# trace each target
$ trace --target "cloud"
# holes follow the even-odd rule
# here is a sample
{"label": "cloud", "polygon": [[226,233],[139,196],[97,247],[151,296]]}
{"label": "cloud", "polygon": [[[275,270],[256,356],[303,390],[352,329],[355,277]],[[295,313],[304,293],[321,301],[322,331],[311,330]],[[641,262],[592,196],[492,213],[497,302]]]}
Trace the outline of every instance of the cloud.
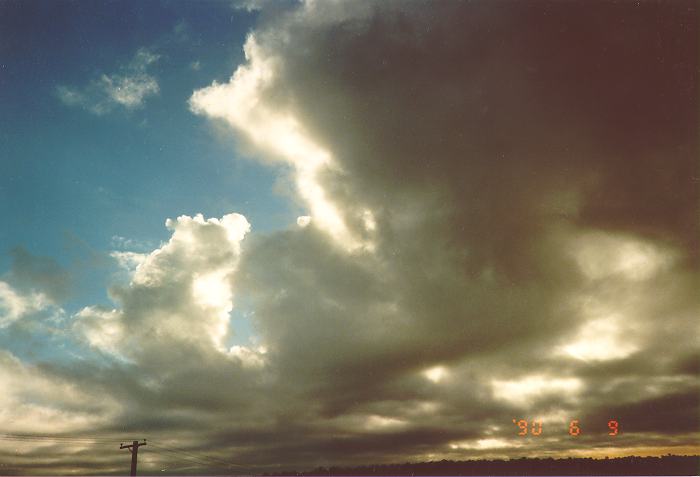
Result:
{"label": "cloud", "polygon": [[0,328],[4,328],[27,314],[44,309],[47,305],[48,300],[46,296],[40,293],[32,293],[25,295],[20,293],[4,281],[0,281]]}
{"label": "cloud", "polygon": [[[7,433],[21,432],[27,429],[45,428],[57,433],[83,429],[88,426],[110,418],[109,414],[117,407],[116,403],[106,395],[101,402],[93,402],[89,392],[77,388],[74,384],[62,382],[35,366],[26,365],[5,351],[0,351],[0,381],[5,391],[1,397],[3,409],[13,409],[13,419],[8,421],[4,428]],[[98,410],[106,413],[101,416]]]}
{"label": "cloud", "polygon": [[145,98],[150,95],[158,93],[159,89],[157,81],[153,77],[143,74],[141,75],[116,77],[116,76],[111,77],[104,75],[100,78],[100,87],[109,97],[114,102],[128,109],[133,109],[142,106]]}
{"label": "cloud", "polygon": [[110,240],[110,245],[116,249],[116,251],[139,252],[146,252],[155,248],[155,243],[148,241],[138,240],[117,235],[113,235]]}
{"label": "cloud", "polygon": [[232,126],[240,129],[253,145],[273,160],[288,163],[295,168],[297,191],[312,210],[318,225],[330,233],[346,247],[355,248],[363,244],[351,232],[342,218],[336,204],[329,200],[328,195],[319,182],[321,171],[333,167],[329,152],[311,138],[292,114],[276,105],[266,105],[260,96],[274,78],[277,60],[265,55],[257,43],[254,36],[250,36],[245,46],[245,54],[250,63],[239,68],[228,85],[213,84],[209,87],[195,92],[189,101],[192,112],[223,120]]}
{"label": "cloud", "polygon": [[22,247],[16,247],[10,253],[12,260],[12,265],[8,279],[17,287],[24,292],[30,293],[37,290],[54,303],[59,303],[65,300],[70,296],[73,285],[74,278],[71,272],[63,267],[50,257],[35,256]]}
{"label": "cloud", "polygon": [[166,226],[174,232],[168,242],[149,254],[132,254],[118,251],[112,254],[122,266],[132,270],[131,281],[126,287],[115,286],[111,291],[112,297],[122,308],[110,310],[95,307],[84,307],[76,316],[76,329],[83,334],[91,346],[124,359],[140,359],[143,354],[152,355],[159,360],[167,359],[167,355],[157,354],[171,346],[198,346],[222,348],[227,334],[233,298],[230,281],[237,265],[240,252],[240,243],[250,227],[245,218],[237,214],[231,214],[218,219],[214,218],[205,220],[202,215],[178,217],[175,221],[168,219]]}
{"label": "cloud", "polygon": [[0,327],[6,328],[22,318],[27,318],[45,312],[52,314],[61,314],[62,310],[58,305],[69,297],[73,282],[73,275],[51,258],[33,255],[23,247],[16,247],[10,251],[12,263],[10,271],[0,281]]}
{"label": "cloud", "polygon": [[[128,279],[109,288],[113,306],[86,305],[71,317],[70,335],[87,347],[75,363],[46,362],[27,371],[31,378],[86,392],[107,411],[90,409],[83,428],[106,435],[146,435],[151,442],[195,450],[260,471],[319,466],[505,456],[577,455],[582,448],[665,453],[697,447],[698,334],[697,175],[697,59],[690,10],[685,4],[550,4],[307,2],[265,15],[246,41],[246,60],[227,81],[194,91],[188,106],[198,115],[227,125],[253,157],[265,164],[285,164],[298,202],[307,209],[288,229],[256,234],[243,216],[234,213],[218,218],[182,216],[166,222],[172,237],[148,253],[119,237],[111,254]],[[542,421],[544,438],[520,439],[513,418]],[[13,317],[26,297],[7,284],[0,291]],[[117,456],[98,461],[87,450],[81,456],[87,468],[118,469]],[[139,75],[158,59],[143,53],[129,70]],[[618,418],[624,432],[611,442],[605,423]],[[578,419],[584,431],[576,442],[568,438],[568,422]],[[166,460],[155,456],[143,463],[144,474],[158,471]],[[242,310],[250,320],[251,337],[240,338]],[[212,463],[197,473],[230,472],[230,468]],[[35,420],[16,429],[38,432],[43,426]],[[26,367],[8,357],[13,376]],[[55,459],[57,469],[74,456]]]}
{"label": "cloud", "polygon": [[[229,80],[195,91],[190,100],[191,111],[229,125],[263,163],[281,161],[292,166],[296,194],[309,211],[298,228],[255,238],[247,245],[237,276],[238,293],[253,298],[255,323],[267,348],[267,369],[279,370],[279,384],[305,397],[317,409],[311,421],[331,435],[332,423],[344,422],[354,445],[307,440],[294,451],[338,460],[341,446],[359,461],[424,456],[421,445],[429,446],[435,455],[468,456],[448,446],[448,442],[499,442],[513,438],[512,415],[530,413],[565,422],[572,416],[605,414],[616,399],[643,403],[654,395],[643,383],[671,376],[684,393],[694,391],[698,378],[674,371],[694,353],[697,331],[691,316],[699,302],[690,291],[698,276],[697,152],[696,131],[696,59],[678,46],[676,25],[685,24],[686,9],[649,6],[633,10],[618,6],[449,4],[341,3],[306,2],[291,12],[266,18],[246,41],[246,59]],[[362,452],[371,440],[343,415],[379,416],[385,422],[404,422],[407,427],[393,434],[396,449],[383,442],[372,455]],[[439,402],[430,420],[422,421],[394,403]],[[431,433],[411,434],[427,425],[444,429],[443,440],[431,441]],[[658,442],[676,443],[668,429],[649,430]],[[471,424],[447,425],[449,415],[473,418]],[[660,57],[672,58],[679,69],[670,74]],[[519,455],[544,448],[532,441]],[[618,31],[611,45],[602,32]],[[563,439],[555,447],[564,454],[568,445]],[[484,434],[490,426],[498,426],[497,436]],[[660,31],[658,39],[641,32]]]}
{"label": "cloud", "polygon": [[96,115],[102,115],[110,112],[119,106],[129,110],[142,108],[147,98],[158,94],[160,90],[157,79],[148,72],[149,67],[159,59],[159,55],[145,48],[140,48],[136,53],[133,59],[118,72],[111,74],[102,74],[99,78],[91,80],[84,88],[78,88],[60,85],[56,89],[56,93],[59,99],[66,105],[80,107]]}
{"label": "cloud", "polygon": [[273,3],[268,0],[235,0],[231,3],[231,7],[235,10],[244,10],[250,12],[262,10],[271,6],[270,4]]}
{"label": "cloud", "polygon": [[[122,405],[108,394],[102,394],[92,389],[81,388],[74,383],[60,379],[53,373],[35,365],[28,365],[4,350],[0,350],[0,385],[4,391],[0,397],[0,407],[11,412],[1,414],[5,442],[12,445],[0,449],[0,457],[3,463],[3,472],[23,474],[32,473],[44,473],[51,469],[65,473],[71,470],[92,468],[102,470],[109,467],[104,459],[96,458],[90,459],[90,453],[97,443],[85,438],[78,441],[46,440],[26,438],[8,441],[6,436],[35,432],[68,435],[87,432],[114,420]],[[71,446],[71,458],[64,461],[66,444]],[[91,466],[90,460],[99,462],[97,466]],[[98,439],[97,446],[101,447]]]}
{"label": "cloud", "polygon": [[123,251],[111,251],[110,256],[118,262],[119,267],[130,272],[134,272],[136,268],[144,262],[147,258],[149,254],[143,253]]}

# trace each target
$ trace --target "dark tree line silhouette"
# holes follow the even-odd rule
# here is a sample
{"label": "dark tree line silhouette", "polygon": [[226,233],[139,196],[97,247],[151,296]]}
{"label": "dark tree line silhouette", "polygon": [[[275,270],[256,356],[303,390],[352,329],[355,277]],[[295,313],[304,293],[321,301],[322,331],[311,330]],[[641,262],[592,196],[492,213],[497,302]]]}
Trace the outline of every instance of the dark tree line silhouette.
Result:
{"label": "dark tree line silhouette", "polygon": [[635,456],[599,459],[587,458],[569,458],[561,459],[543,458],[524,458],[508,460],[483,460],[451,461],[445,460],[434,462],[374,465],[351,467],[320,467],[306,472],[289,471],[265,475],[278,476],[282,475],[313,476],[458,476],[481,475],[498,476],[521,475],[637,475],[700,475],[700,456],[683,456],[667,455],[659,457],[641,457]]}

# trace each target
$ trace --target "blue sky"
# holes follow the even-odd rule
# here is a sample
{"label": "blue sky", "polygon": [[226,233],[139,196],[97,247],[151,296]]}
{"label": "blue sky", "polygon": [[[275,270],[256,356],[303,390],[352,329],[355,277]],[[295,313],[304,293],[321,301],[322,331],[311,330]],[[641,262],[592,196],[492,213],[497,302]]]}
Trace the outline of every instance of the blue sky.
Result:
{"label": "blue sky", "polygon": [[[165,218],[202,213],[207,217],[219,217],[234,210],[244,214],[261,231],[287,226],[298,214],[291,203],[273,192],[275,171],[238,156],[233,138],[219,134],[190,112],[187,103],[194,89],[210,84],[213,80],[226,81],[243,57],[242,45],[258,13],[235,9],[226,3],[209,3],[206,9],[187,2],[36,2],[25,5],[9,2],[2,5],[2,52],[0,84],[0,156],[0,210],[6,225],[0,229],[0,270],[7,271],[11,265],[10,251],[18,246],[35,255],[52,258],[72,272],[76,281],[67,307],[70,312],[87,303],[106,303],[106,286],[115,264],[107,255],[112,250],[151,251],[170,236],[164,225]],[[141,49],[159,58],[148,66],[148,73],[157,83],[159,92],[146,96],[136,108],[115,105],[101,114],[62,101],[58,92],[62,87],[81,91],[104,75],[120,74]]]}

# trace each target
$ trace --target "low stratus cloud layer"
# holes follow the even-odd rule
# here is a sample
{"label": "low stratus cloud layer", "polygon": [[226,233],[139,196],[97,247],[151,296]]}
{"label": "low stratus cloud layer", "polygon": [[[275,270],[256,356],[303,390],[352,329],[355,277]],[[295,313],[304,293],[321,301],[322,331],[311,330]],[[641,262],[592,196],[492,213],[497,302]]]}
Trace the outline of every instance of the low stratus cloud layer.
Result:
{"label": "low stratus cloud layer", "polygon": [[[309,213],[283,231],[259,235],[242,215],[179,217],[166,223],[173,237],[151,253],[114,252],[130,279],[110,290],[115,309],[87,306],[66,322],[70,333],[100,357],[68,364],[27,365],[4,351],[1,375],[7,431],[138,435],[260,469],[486,457],[638,454],[699,452],[698,203],[698,66],[696,6],[691,3],[427,3],[307,2],[266,16],[245,43],[246,59],[229,80],[195,91],[189,101],[192,112],[227,126],[254,160],[285,164],[297,198]],[[47,296],[17,288],[0,281],[0,326],[12,326],[46,306],[60,314]],[[231,311],[245,298],[257,335],[246,345],[227,346]],[[79,452],[88,472],[121,471],[122,455],[99,461],[87,447]],[[543,436],[518,437],[513,419],[541,420]],[[70,470],[73,462],[56,447],[41,450],[55,455],[51,472]],[[27,466],[38,449],[28,444],[12,460]],[[171,465],[144,450],[144,466],[157,470]],[[609,419],[620,421],[621,435],[607,436]],[[584,431],[574,439],[566,431],[576,418]]]}

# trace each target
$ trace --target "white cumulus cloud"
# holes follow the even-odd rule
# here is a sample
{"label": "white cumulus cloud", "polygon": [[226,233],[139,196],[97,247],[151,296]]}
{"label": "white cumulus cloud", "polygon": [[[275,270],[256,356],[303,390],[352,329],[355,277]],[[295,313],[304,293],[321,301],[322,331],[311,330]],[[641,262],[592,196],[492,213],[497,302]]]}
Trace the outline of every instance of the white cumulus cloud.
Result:
{"label": "white cumulus cloud", "polygon": [[172,232],[171,240],[149,254],[131,254],[114,251],[113,256],[125,266],[133,270],[130,283],[123,287],[114,287],[111,292],[114,300],[122,306],[118,309],[108,310],[95,307],[86,307],[76,314],[76,328],[91,345],[106,352],[130,359],[179,343],[225,351],[223,341],[228,332],[230,313],[233,307],[232,282],[241,251],[241,242],[251,226],[242,215],[233,214],[207,219],[199,214],[193,217],[181,216],[174,220],[168,219],[165,224]]}

